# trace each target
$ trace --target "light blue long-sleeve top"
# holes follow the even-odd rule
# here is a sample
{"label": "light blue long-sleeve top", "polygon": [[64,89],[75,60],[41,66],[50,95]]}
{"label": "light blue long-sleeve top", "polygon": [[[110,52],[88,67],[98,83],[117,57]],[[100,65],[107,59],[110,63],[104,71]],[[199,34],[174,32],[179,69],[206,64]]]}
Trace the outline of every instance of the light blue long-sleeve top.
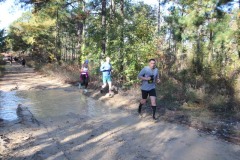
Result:
{"label": "light blue long-sleeve top", "polygon": [[102,64],[100,68],[100,72],[101,71],[103,76],[107,76],[111,75],[112,65],[109,63],[106,62]]}

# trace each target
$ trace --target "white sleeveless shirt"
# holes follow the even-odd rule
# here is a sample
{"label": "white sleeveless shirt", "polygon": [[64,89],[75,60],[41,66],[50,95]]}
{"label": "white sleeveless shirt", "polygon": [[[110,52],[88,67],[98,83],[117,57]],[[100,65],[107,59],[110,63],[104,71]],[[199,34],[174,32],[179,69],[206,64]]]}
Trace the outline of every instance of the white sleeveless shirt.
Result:
{"label": "white sleeveless shirt", "polygon": [[88,70],[88,67],[83,67],[83,71],[82,74],[87,74]]}

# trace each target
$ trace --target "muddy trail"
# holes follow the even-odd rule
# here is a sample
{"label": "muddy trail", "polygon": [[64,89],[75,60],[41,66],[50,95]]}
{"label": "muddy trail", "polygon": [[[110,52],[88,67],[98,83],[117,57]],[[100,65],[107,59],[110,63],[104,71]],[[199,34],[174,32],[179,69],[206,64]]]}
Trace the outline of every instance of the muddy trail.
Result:
{"label": "muddy trail", "polygon": [[[238,160],[240,156],[240,146],[219,139],[215,136],[210,135],[200,132],[195,129],[185,126],[167,123],[161,120],[154,122],[149,114],[139,118],[135,111],[127,111],[118,107],[114,107],[114,103],[121,103],[121,100],[116,96],[112,103],[107,103],[107,98],[103,96],[100,101],[87,96],[75,86],[69,85],[53,77],[45,76],[36,72],[31,68],[24,68],[16,63],[11,66],[6,64],[6,69],[5,76],[1,78],[0,87],[0,159],[39,160],[43,159],[56,160],[77,160],[120,159],[143,160],[147,159],[166,160]],[[133,103],[130,105],[137,105]]]}

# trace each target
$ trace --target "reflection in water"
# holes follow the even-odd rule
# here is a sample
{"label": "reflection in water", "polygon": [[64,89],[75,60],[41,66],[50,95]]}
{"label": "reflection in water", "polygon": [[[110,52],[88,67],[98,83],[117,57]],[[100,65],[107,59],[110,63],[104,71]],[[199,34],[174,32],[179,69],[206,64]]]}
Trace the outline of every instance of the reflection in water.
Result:
{"label": "reflection in water", "polygon": [[88,98],[77,91],[69,91],[61,89],[55,89],[51,90],[32,91],[10,92],[2,92],[0,95],[1,100],[0,101],[0,117],[6,120],[13,120],[17,119],[16,112],[17,105],[21,103],[24,106],[28,107],[31,112],[38,118],[47,118],[56,116],[61,115],[65,115],[69,113],[83,114],[91,117],[96,116],[106,115],[108,113],[112,112],[108,107],[104,106],[101,102]]}
{"label": "reflection in water", "polygon": [[0,118],[2,118],[2,119],[11,121],[12,120],[16,120],[18,118],[16,114],[16,109],[19,103],[19,102],[23,102],[23,99],[19,98],[21,97],[16,96],[16,92],[14,91],[10,91],[12,92],[0,92]]}

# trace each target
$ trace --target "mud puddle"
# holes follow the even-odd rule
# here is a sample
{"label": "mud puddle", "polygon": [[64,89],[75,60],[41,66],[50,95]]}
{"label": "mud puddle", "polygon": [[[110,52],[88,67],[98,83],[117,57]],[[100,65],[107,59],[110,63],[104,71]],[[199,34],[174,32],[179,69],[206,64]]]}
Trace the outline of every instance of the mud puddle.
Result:
{"label": "mud puddle", "polygon": [[16,120],[18,118],[16,114],[16,109],[19,103],[21,104],[29,109],[34,115],[37,119],[41,119],[54,117],[64,115],[68,113],[72,113],[84,115],[91,117],[96,117],[104,115],[105,116],[110,115],[110,113],[116,112],[116,108],[115,110],[105,106],[99,101],[96,101],[83,95],[77,90],[70,88],[63,89],[40,90],[26,91],[18,91],[0,92],[0,117],[5,120],[10,121]]}

